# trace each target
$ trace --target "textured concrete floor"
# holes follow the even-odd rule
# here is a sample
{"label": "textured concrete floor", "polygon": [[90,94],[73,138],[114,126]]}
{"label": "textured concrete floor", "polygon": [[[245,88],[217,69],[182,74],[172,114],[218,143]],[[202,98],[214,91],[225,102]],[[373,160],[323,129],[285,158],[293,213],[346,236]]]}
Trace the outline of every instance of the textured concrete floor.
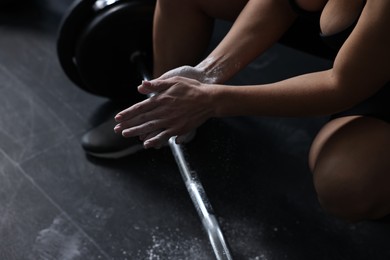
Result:
{"label": "textured concrete floor", "polygon": [[[36,1],[9,9],[0,10],[0,259],[8,260],[43,259],[69,260],[80,259],[214,259],[210,245],[188,195],[169,149],[148,150],[118,161],[98,160],[86,156],[79,144],[81,135],[115,112],[116,106],[105,99],[88,94],[75,87],[65,76],[58,63],[55,50],[56,34],[61,16],[70,1]],[[309,145],[319,127],[325,122],[326,118],[303,118],[299,119],[239,117],[209,121],[199,129],[196,137],[185,149],[192,168],[198,172],[236,259],[258,260],[347,259],[390,259],[390,224],[378,222],[346,223],[324,213],[317,203],[306,159]],[[269,82],[304,72],[327,68],[329,62],[277,45],[232,80],[231,84],[239,84]],[[228,24],[219,23],[215,32],[214,45],[226,31]]]}

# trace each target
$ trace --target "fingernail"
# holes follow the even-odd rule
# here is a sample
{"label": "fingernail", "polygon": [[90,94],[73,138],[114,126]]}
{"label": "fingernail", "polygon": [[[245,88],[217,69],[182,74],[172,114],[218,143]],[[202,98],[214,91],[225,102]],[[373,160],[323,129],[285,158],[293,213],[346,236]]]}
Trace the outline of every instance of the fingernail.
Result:
{"label": "fingernail", "polygon": [[143,82],[142,80],[142,85],[147,87],[151,85],[150,81],[148,81],[144,80]]}
{"label": "fingernail", "polygon": [[114,117],[115,121],[119,122],[117,121],[120,121],[122,119],[122,115],[117,115]]}

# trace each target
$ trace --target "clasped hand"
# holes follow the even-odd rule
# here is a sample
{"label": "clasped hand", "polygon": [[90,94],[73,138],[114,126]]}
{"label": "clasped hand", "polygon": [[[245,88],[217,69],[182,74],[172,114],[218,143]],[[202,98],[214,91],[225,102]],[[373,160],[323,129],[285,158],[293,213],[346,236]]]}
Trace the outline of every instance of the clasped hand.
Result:
{"label": "clasped hand", "polygon": [[202,124],[212,116],[211,102],[206,86],[197,80],[175,76],[170,78],[145,81],[138,87],[138,91],[143,94],[152,96],[118,113],[115,117],[117,124],[114,129],[115,133],[120,133],[125,137],[131,137],[138,136],[144,143],[144,148],[159,148],[167,143],[172,136],[177,136],[176,142],[181,144],[185,135]]}

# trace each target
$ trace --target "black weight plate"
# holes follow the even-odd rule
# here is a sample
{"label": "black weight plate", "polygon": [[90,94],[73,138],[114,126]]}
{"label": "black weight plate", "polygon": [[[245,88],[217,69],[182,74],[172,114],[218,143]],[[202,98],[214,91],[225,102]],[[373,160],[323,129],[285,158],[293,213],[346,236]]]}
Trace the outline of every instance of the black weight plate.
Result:
{"label": "black weight plate", "polygon": [[76,65],[74,61],[76,45],[80,34],[83,28],[95,15],[95,13],[92,7],[96,0],[76,0],[71,6],[65,15],[61,22],[57,40],[57,53],[59,60],[61,66],[65,73],[72,82],[83,89],[87,90],[85,85],[80,76]]}
{"label": "black weight plate", "polygon": [[152,56],[152,29],[155,1],[150,0],[137,0],[135,1],[126,1],[115,4],[101,11],[90,23],[85,29],[80,36],[76,51],[76,60],[80,74],[86,86],[96,94],[108,97],[114,99],[124,99],[131,102],[135,102],[145,98],[138,93],[137,88],[143,78],[135,65],[130,60],[131,55],[136,51],[140,51],[146,54],[147,58],[147,63],[150,67]]}

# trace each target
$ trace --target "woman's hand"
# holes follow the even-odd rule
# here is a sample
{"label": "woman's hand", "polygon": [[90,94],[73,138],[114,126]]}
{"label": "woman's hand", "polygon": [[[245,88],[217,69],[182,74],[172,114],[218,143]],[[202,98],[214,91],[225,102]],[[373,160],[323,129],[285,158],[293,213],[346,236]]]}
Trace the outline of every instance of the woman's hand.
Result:
{"label": "woman's hand", "polygon": [[192,79],[194,79],[200,82],[204,82],[205,80],[205,75],[203,71],[201,69],[194,67],[186,65],[187,66],[182,66],[171,70],[165,73],[158,78],[156,79],[161,80],[163,80],[177,76],[184,77]]}
{"label": "woman's hand", "polygon": [[159,79],[150,81],[145,81],[138,89],[140,93],[148,95],[153,94],[153,96],[126,109],[118,113],[115,118],[118,123],[114,129],[116,133],[121,133],[125,137],[139,136],[144,142],[144,147],[147,148],[153,147],[158,148],[165,144],[171,136],[179,136],[176,140],[179,144],[182,140],[179,137],[198,127],[214,114],[213,110],[209,88],[197,80],[176,76],[163,80]]}
{"label": "woman's hand", "polygon": [[218,73],[220,69],[216,68],[210,69],[208,66],[212,63],[212,59],[208,58],[201,62],[201,63],[194,67],[190,66],[182,66],[171,70],[165,73],[157,79],[162,80],[164,80],[173,77],[177,76],[184,77],[191,79],[194,79],[202,83],[206,83],[213,84],[218,82],[221,73]]}

